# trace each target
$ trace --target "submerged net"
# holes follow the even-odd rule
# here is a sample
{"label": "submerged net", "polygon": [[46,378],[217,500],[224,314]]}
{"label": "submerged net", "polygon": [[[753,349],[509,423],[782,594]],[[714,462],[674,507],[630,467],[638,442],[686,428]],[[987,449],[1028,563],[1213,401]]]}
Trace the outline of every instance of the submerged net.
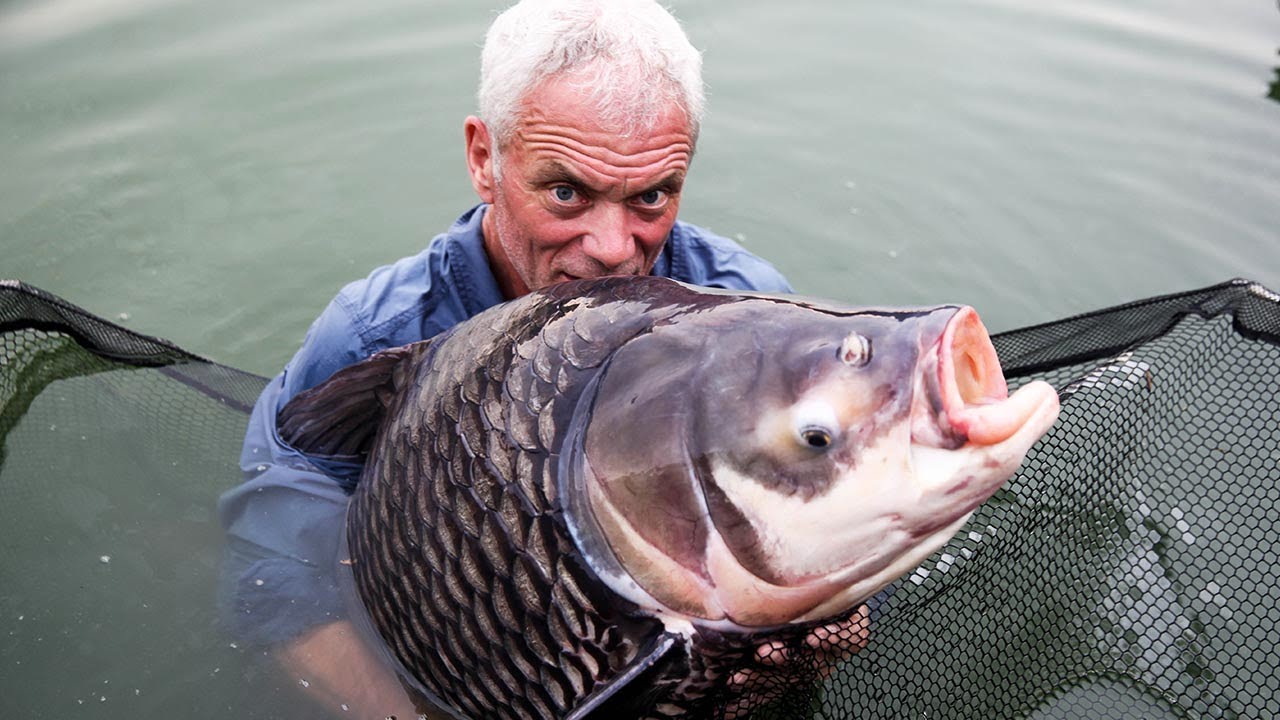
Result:
{"label": "submerged net", "polygon": [[[1158,298],[995,336],[1011,390],[1032,379],[1045,379],[1059,389],[1063,413],[1052,431],[1033,448],[1017,475],[939,552],[872,602],[866,627],[836,629],[864,648],[831,664],[802,640],[780,644],[731,675],[714,715],[729,718],[1268,718],[1280,709],[1280,469],[1280,299],[1258,285],[1237,281],[1197,291]],[[44,676],[79,672],[112,680],[106,667],[128,653],[149,654],[167,690],[158,700],[138,692],[120,717],[158,717],[176,709],[191,717],[190,699],[209,695],[208,673],[164,673],[175,654],[200,657],[228,652],[216,636],[158,648],[130,628],[143,616],[133,603],[105,601],[83,582],[65,612],[95,613],[127,629],[87,647],[84,638],[61,640],[53,617],[46,637],[12,621],[52,586],[50,551],[85,560],[76,542],[105,542],[145,521],[170,544],[148,542],[146,577],[169,571],[187,592],[212,596],[216,567],[207,549],[194,573],[177,556],[177,546],[212,543],[211,500],[232,482],[247,411],[264,381],[120,328],[28,286],[7,282],[0,285],[0,536],[8,556],[0,565],[0,630],[14,628],[0,644],[0,669],[15,682],[3,702],[27,718],[52,709],[30,699]],[[129,493],[176,493],[208,505],[178,519],[122,518],[105,511],[77,520],[49,503],[65,476],[102,478],[83,505],[107,504],[124,476]],[[78,417],[80,438],[116,460],[89,471],[66,449]],[[209,716],[254,713],[221,702]],[[193,614],[174,611],[160,622],[191,623]],[[69,526],[49,528],[49,516]]]}
{"label": "submerged net", "polygon": [[217,631],[215,598],[222,532],[214,513],[217,495],[241,480],[237,460],[249,409],[264,379],[205,361],[166,342],[134,334],[30,287],[0,281],[0,719],[285,717],[272,692],[282,679],[259,671],[266,665]]}
{"label": "submerged net", "polygon": [[1261,718],[1280,710],[1280,467],[1280,299],[1258,285],[1240,282],[1144,301],[993,337],[1012,389],[1036,378],[1058,387],[1063,409],[1056,425],[1030,452],[1018,474],[977,512],[958,536],[894,588],[872,614],[869,644],[820,683],[760,689],[757,695],[777,695],[767,718]]}

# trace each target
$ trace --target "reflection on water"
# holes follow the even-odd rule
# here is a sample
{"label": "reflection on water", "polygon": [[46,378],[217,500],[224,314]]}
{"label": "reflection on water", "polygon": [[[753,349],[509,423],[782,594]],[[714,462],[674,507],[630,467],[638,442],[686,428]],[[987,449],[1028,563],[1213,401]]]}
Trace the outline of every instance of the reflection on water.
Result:
{"label": "reflection on water", "polygon": [[58,41],[126,19],[132,16],[170,4],[168,0],[43,0],[39,2],[20,2],[0,9],[0,46],[28,46]]}

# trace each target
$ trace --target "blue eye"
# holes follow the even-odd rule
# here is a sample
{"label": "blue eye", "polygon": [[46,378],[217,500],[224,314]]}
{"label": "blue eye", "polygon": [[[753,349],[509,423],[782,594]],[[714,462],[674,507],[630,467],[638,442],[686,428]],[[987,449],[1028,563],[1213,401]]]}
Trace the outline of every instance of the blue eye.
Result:
{"label": "blue eye", "polygon": [[552,194],[556,201],[563,203],[572,203],[577,197],[577,192],[571,187],[563,185],[552,188]]}
{"label": "blue eye", "polygon": [[660,204],[665,197],[665,192],[658,190],[650,190],[637,196],[639,203],[648,206],[654,206]]}

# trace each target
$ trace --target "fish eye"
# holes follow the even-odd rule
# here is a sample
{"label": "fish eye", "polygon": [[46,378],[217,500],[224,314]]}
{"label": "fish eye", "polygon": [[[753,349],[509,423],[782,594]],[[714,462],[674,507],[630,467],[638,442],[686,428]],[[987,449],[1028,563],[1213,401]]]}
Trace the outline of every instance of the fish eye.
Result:
{"label": "fish eye", "polygon": [[808,400],[792,408],[793,437],[800,445],[815,451],[823,451],[838,443],[840,425],[835,410],[828,402],[820,400]]}
{"label": "fish eye", "polygon": [[833,442],[832,434],[825,428],[812,426],[804,428],[800,432],[800,438],[808,447],[819,450],[828,448]]}

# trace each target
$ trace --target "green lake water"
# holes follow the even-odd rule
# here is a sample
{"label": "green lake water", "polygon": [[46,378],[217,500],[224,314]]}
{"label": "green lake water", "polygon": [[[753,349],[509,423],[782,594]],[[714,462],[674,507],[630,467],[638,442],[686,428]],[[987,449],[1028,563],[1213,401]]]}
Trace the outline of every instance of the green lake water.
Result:
{"label": "green lake water", "polygon": [[[719,3],[683,0],[670,3],[704,56],[710,107],[680,216],[734,238],[779,266],[801,293],[857,304],[969,303],[995,332],[1242,275],[1280,289],[1280,9],[1267,0],[1002,1],[855,3],[832,0]],[[420,248],[474,202],[462,158],[462,121],[473,109],[479,45],[498,3],[451,0],[298,1],[201,3],[188,0],[6,0],[0,4],[0,277],[25,280],[139,332],[163,337],[218,362],[270,376],[288,360],[311,321],[342,285]],[[215,498],[234,478],[169,491],[138,481],[121,494],[100,486],[0,492],[24,533],[0,535],[0,717],[165,717],[282,716],[295,706],[289,683],[213,636],[205,603],[216,564]],[[135,546],[163,543],[164,563],[130,569],[152,585],[110,580]],[[42,398],[46,411],[77,417],[74,434],[113,422],[105,410],[61,408],[57,393]],[[66,571],[45,593],[18,589],[53,561]],[[98,578],[108,590],[92,597],[69,597],[79,578]],[[129,648],[160,646],[183,649],[171,658],[132,658]],[[177,516],[158,539],[137,518]],[[127,447],[129,428],[113,428],[103,447]],[[126,648],[117,663],[105,663],[115,643]],[[129,475],[128,462],[113,457],[106,465]],[[142,430],[176,433],[172,421]],[[111,392],[128,393],[129,381],[116,379]],[[165,623],[147,613],[165,607]]]}
{"label": "green lake water", "polygon": [[[1280,286],[1280,103],[1276,103],[1280,10],[1264,0],[1197,1],[848,3],[812,2],[673,3],[705,60],[710,108],[681,216],[732,237],[779,265],[802,293],[862,304],[964,302],[976,307],[995,331],[1133,299],[1243,276]],[[462,120],[473,108],[479,43],[498,2],[189,2],[181,0],[9,0],[0,9],[0,276],[21,278],[146,333],[166,337],[202,356],[269,375],[288,359],[309,323],[342,284],[420,248],[474,201],[462,158]]]}

